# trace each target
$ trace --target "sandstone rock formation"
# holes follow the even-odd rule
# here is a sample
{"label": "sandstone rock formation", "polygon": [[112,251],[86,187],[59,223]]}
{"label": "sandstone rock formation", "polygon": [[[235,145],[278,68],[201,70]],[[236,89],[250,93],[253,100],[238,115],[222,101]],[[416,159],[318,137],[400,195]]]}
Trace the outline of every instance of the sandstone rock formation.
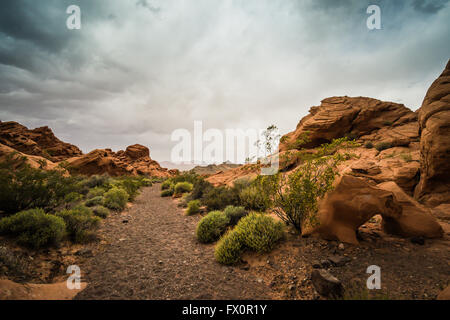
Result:
{"label": "sandstone rock formation", "polygon": [[176,174],[177,170],[168,170],[163,168],[155,161],[150,158],[150,152],[148,148],[138,144],[130,146],[124,151],[114,152],[110,149],[98,149],[84,155],[79,148],[71,144],[63,142],[56,137],[48,127],[43,127],[31,130],[16,122],[0,122],[0,161],[4,160],[8,154],[17,153],[13,156],[17,161],[21,157],[25,157],[28,164],[35,168],[40,168],[48,170],[60,169],[60,164],[64,161],[64,168],[67,164],[70,169],[77,173],[89,175],[106,173],[113,176],[124,175],[149,175],[159,177],[166,177]]}
{"label": "sandstone rock formation", "polygon": [[418,114],[421,137],[420,142],[421,164],[421,172],[420,181],[415,191],[415,198],[422,202],[432,206],[436,206],[442,203],[450,203],[450,100],[450,59],[445,69],[438,79],[432,84],[427,93]]}
{"label": "sandstone rock formation", "polygon": [[106,173],[112,176],[129,175],[148,175],[158,177],[167,177],[176,173],[174,172],[160,167],[158,163],[150,158],[148,148],[141,145],[134,145],[127,148],[126,151],[119,151],[116,153],[108,149],[98,149],[93,151],[86,155],[67,159],[70,169],[77,173],[89,175],[100,174]]}
{"label": "sandstone rock formation", "polygon": [[372,182],[363,178],[344,175],[337,180],[335,189],[331,192],[321,201],[318,212],[320,224],[313,232],[320,234],[323,238],[331,240],[338,240],[349,243],[358,244],[356,232],[360,226],[364,224],[375,215],[380,214],[383,218],[383,225],[387,231],[407,237],[420,236],[431,238],[437,238],[443,235],[442,229],[435,219],[420,205],[402,191],[395,183],[391,182],[377,186]]}
{"label": "sandstone rock formation", "polygon": [[45,158],[38,156],[26,155],[16,150],[2,144],[0,144],[0,162],[6,161],[7,157],[10,157],[13,162],[13,167],[15,168],[21,165],[22,163],[21,159],[24,159],[26,163],[30,165],[33,168],[41,168],[47,170],[63,170],[65,169],[59,168],[57,164],[52,162]]}
{"label": "sandstone rock formation", "polygon": [[71,157],[82,155],[81,149],[71,144],[63,142],[56,137],[50,128],[46,127],[37,128],[32,130],[16,122],[0,122],[0,143],[12,148],[25,154],[39,156],[43,157],[53,162],[57,162],[62,161]]}
{"label": "sandstone rock formation", "polygon": [[379,142],[386,142],[393,146],[408,146],[411,141],[418,141],[418,127],[416,114],[403,105],[364,97],[333,97],[322,100],[322,105],[310,108],[310,114],[303,118],[297,126],[296,130],[282,137],[279,149],[283,151],[305,148],[313,148],[325,143],[330,142],[334,139],[350,135],[358,138],[363,141],[370,141],[375,144]]}

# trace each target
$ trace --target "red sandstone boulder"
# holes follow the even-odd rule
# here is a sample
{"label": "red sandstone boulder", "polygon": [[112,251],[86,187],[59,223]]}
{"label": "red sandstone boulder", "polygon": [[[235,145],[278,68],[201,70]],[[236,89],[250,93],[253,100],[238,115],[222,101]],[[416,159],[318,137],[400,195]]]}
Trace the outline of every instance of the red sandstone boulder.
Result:
{"label": "red sandstone boulder", "polygon": [[421,107],[418,111],[421,136],[420,144],[421,160],[421,172],[420,181],[415,191],[415,198],[424,203],[431,206],[436,206],[442,203],[450,203],[450,100],[450,60],[445,69],[439,78],[432,84],[427,93]]}

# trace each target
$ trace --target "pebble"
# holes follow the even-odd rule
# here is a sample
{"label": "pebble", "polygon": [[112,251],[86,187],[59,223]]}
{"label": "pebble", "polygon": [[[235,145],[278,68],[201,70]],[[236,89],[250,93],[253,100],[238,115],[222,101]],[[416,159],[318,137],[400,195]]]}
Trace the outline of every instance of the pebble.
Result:
{"label": "pebble", "polygon": [[344,250],[345,249],[345,245],[342,243],[340,243],[338,247],[340,250]]}

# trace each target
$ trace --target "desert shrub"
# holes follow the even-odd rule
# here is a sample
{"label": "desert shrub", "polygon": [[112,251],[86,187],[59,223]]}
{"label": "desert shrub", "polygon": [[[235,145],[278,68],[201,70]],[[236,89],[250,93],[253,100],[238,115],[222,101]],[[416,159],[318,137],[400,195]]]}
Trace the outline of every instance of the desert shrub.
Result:
{"label": "desert shrub", "polygon": [[106,190],[104,188],[100,187],[96,187],[91,189],[90,189],[86,196],[87,199],[90,199],[101,196],[101,197],[105,194]]}
{"label": "desert shrub", "polygon": [[173,182],[169,179],[165,181],[161,184],[161,190],[168,190],[172,188],[173,186]]}
{"label": "desert shrub", "polygon": [[259,213],[253,212],[239,221],[234,231],[239,234],[242,242],[245,247],[260,253],[270,252],[278,241],[282,239],[284,235],[284,227],[282,223],[273,219],[272,217]]}
{"label": "desert shrub", "polygon": [[138,178],[134,177],[125,176],[125,177],[118,178],[113,181],[112,184],[113,187],[117,187],[122,189],[126,191],[129,197],[128,199],[129,201],[133,201],[139,193],[139,190],[142,185],[140,180]]}
{"label": "desert shrub", "polygon": [[99,196],[86,200],[85,205],[85,206],[90,207],[101,205],[103,204],[104,200],[105,199],[101,196]]}
{"label": "desert shrub", "polygon": [[195,184],[198,179],[200,179],[200,177],[198,174],[191,172],[185,172],[170,178],[171,182],[175,185],[180,182],[187,182],[193,185]]}
{"label": "desert shrub", "polygon": [[110,211],[105,207],[100,205],[93,208],[92,207],[92,212],[97,216],[104,219],[109,215]]}
{"label": "desert shrub", "polygon": [[181,194],[191,192],[193,188],[193,186],[191,183],[187,182],[177,182],[174,188],[174,193],[178,195]]}
{"label": "desert shrub", "polygon": [[209,210],[222,210],[229,205],[239,205],[240,200],[239,198],[239,194],[236,189],[225,187],[216,187],[208,191],[204,196],[202,200],[203,204],[207,206]]}
{"label": "desert shrub", "polygon": [[241,219],[235,228],[224,235],[217,244],[215,250],[215,258],[220,263],[228,265],[233,264],[239,261],[241,254],[244,250],[249,249],[261,253],[269,252],[273,249],[277,242],[281,240],[284,236],[284,228],[283,224],[266,215],[259,213],[252,213]]}
{"label": "desert shrub", "polygon": [[317,223],[318,200],[324,197],[327,192],[332,189],[332,185],[337,174],[337,165],[346,157],[341,154],[337,153],[335,155],[323,157],[306,161],[292,173],[288,175],[281,173],[271,176],[266,176],[261,178],[261,182],[264,186],[263,190],[265,191],[272,204],[274,212],[285,222],[292,225],[301,233],[304,224],[307,223],[313,225]]}
{"label": "desert shrub", "polygon": [[168,190],[163,190],[160,195],[162,196],[160,197],[169,197],[173,196],[174,192],[173,189],[166,189]]}
{"label": "desert shrub", "polygon": [[246,209],[260,211],[265,211],[270,207],[270,202],[268,198],[266,193],[263,192],[255,185],[248,187],[241,191],[239,195],[240,202]]}
{"label": "desert shrub", "polygon": [[0,220],[0,234],[8,236],[16,237],[19,244],[38,249],[44,247],[59,243],[64,237],[66,226],[64,220],[53,215],[47,214],[41,209],[30,209],[32,210],[23,211],[9,217]]}
{"label": "desert shrub", "polygon": [[124,209],[125,208],[128,201],[129,196],[127,192],[126,191],[122,189],[117,187],[114,187],[104,194],[104,206],[112,210],[116,210],[119,211]]}
{"label": "desert shrub", "polygon": [[209,191],[213,188],[212,184],[205,180],[201,178],[194,183],[194,185],[193,190],[189,196],[188,200],[193,200],[202,199],[207,192]]}
{"label": "desert shrub", "polygon": [[382,143],[378,143],[375,147],[377,150],[381,152],[382,151],[387,149],[392,148],[392,147],[391,143],[387,142],[380,142]]}
{"label": "desert shrub", "polygon": [[66,225],[66,228],[68,235],[73,242],[80,243],[85,243],[90,241],[95,238],[95,230],[99,227],[100,217],[94,216],[92,211],[88,208],[84,206],[80,205],[70,210],[63,210],[55,214],[59,217],[63,219]]}
{"label": "desert shrub", "polygon": [[196,230],[196,235],[198,240],[203,243],[208,243],[213,242],[219,239],[221,235],[225,232],[228,226],[230,221],[228,217],[224,213],[220,211],[212,211],[202,218],[198,224]]}
{"label": "desert shrub", "polygon": [[148,187],[153,185],[153,183],[151,179],[146,178],[142,178],[141,180],[141,184],[142,186],[146,186]]}
{"label": "desert shrub", "polygon": [[64,202],[64,198],[71,192],[78,192],[77,183],[77,177],[64,177],[60,171],[48,171],[32,168],[24,162],[20,166],[16,166],[13,155],[9,155],[0,165],[0,210],[7,214],[11,214],[33,208],[42,208],[46,211],[50,211]]}
{"label": "desert shrub", "polygon": [[370,142],[366,142],[364,146],[366,149],[370,149],[374,148],[374,147],[373,143],[369,141]]}
{"label": "desert shrub", "polygon": [[69,203],[78,202],[82,200],[83,198],[83,196],[77,192],[69,192],[64,198],[64,202]]}
{"label": "desert shrub", "polygon": [[237,224],[241,218],[245,217],[248,213],[245,209],[244,207],[227,206],[224,211],[224,214],[228,217],[229,221],[229,225],[233,225],[232,226]]}
{"label": "desert shrub", "polygon": [[388,126],[392,126],[393,124],[393,122],[391,121],[385,121],[384,120],[383,125]]}
{"label": "desert shrub", "polygon": [[243,250],[242,241],[240,235],[233,230],[226,234],[220,239],[215,248],[215,252],[214,253],[216,261],[222,264],[227,265],[231,265],[239,262],[241,258],[241,254]]}
{"label": "desert shrub", "polygon": [[187,206],[187,209],[186,214],[188,215],[192,215],[200,212],[200,210],[201,204],[199,200],[192,200],[191,202],[190,200]]}
{"label": "desert shrub", "polygon": [[101,187],[106,185],[110,182],[111,178],[106,174],[102,175],[94,175],[85,180],[85,185],[90,188]]}

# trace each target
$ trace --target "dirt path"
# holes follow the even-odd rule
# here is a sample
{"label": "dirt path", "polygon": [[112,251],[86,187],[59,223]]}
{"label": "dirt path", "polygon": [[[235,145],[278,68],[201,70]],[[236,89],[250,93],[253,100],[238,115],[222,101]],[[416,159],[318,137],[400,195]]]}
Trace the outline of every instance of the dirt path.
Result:
{"label": "dirt path", "polygon": [[214,247],[200,244],[195,240],[195,227],[201,216],[186,217],[170,198],[163,198],[159,196],[161,186],[157,185],[150,188],[145,188],[132,207],[120,214],[114,214],[106,220],[100,231],[104,241],[92,249],[94,256],[81,266],[83,280],[89,283],[87,289],[77,295],[76,299],[269,299],[267,287],[262,281],[247,271],[234,267],[226,267],[214,262]]}

